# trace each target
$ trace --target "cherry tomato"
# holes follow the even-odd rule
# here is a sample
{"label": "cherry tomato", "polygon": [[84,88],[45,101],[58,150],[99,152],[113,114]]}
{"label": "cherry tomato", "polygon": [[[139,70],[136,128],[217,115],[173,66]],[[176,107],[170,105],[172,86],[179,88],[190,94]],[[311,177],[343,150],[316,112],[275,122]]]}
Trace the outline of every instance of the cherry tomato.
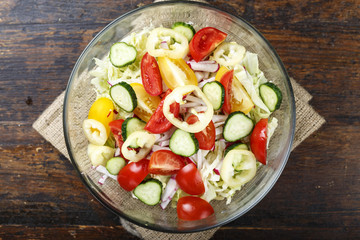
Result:
{"label": "cherry tomato", "polygon": [[226,39],[227,35],[227,34],[215,28],[211,27],[207,27],[202,29],[197,32],[196,33],[190,42],[189,45],[190,54],[196,62],[200,61],[210,54],[214,49]]}
{"label": "cherry tomato", "polygon": [[190,163],[184,167],[178,172],[176,176],[176,180],[182,190],[191,195],[201,195],[205,192],[205,188],[201,175],[196,166],[194,163]]}
{"label": "cherry tomato", "polygon": [[110,129],[114,136],[117,146],[118,147],[121,149],[121,147],[124,142],[122,137],[122,133],[121,128],[124,121],[123,119],[118,119],[120,120],[115,120],[109,123],[109,125]]}
{"label": "cherry tomato", "polygon": [[[254,104],[251,99],[247,92],[241,83],[235,78],[237,77],[233,77],[230,94],[231,95],[230,106],[231,112],[240,111],[246,114],[248,114],[254,106]],[[218,71],[215,77],[216,82],[217,81],[221,81],[221,79],[224,75],[224,74],[230,70],[223,66],[218,70]]]}
{"label": "cherry tomato", "polygon": [[163,92],[162,85],[162,81],[159,68],[156,59],[152,56],[150,54],[146,53],[143,57],[141,63],[141,74],[142,82],[147,93],[148,93],[153,96],[157,96],[161,94]]}
{"label": "cherry tomato", "polygon": [[158,62],[162,79],[167,86],[169,88],[173,90],[174,89],[179,86],[192,85],[198,85],[198,82],[195,74],[191,68],[186,64],[185,60],[181,59],[173,59],[166,57],[158,57]]}
{"label": "cherry tomato", "polygon": [[[210,150],[214,147],[215,143],[216,134],[215,127],[213,121],[210,121],[210,122],[206,128],[200,132],[194,134],[199,143],[199,148],[205,150]],[[192,115],[188,117],[186,121],[188,124],[192,124],[198,121],[199,121],[197,116],[196,115]]]}
{"label": "cherry tomato", "polygon": [[117,178],[118,182],[123,189],[127,191],[131,191],[137,187],[144,179],[148,174],[149,173],[148,169],[149,161],[150,160],[144,159],[137,162],[132,162],[123,167],[118,174]]}
{"label": "cherry tomato", "polygon": [[232,113],[231,112],[231,98],[232,100],[231,92],[231,88],[233,77],[233,70],[227,72],[222,76],[220,81],[223,86],[224,86],[225,92],[224,102],[223,107],[223,111],[228,114]]}
{"label": "cherry tomato", "polygon": [[183,158],[169,150],[161,150],[154,152],[151,156],[151,157],[149,165],[149,172],[153,174],[166,175],[171,175],[176,173],[182,168],[185,166],[185,162]]}
{"label": "cherry tomato", "polygon": [[250,137],[250,144],[251,150],[254,154],[257,160],[263,164],[266,165],[266,161],[267,151],[266,147],[267,143],[267,131],[268,119],[261,119],[255,126]]}
{"label": "cherry tomato", "polygon": [[[167,95],[171,93],[171,89],[168,89],[165,94],[165,95],[158,106],[154,113],[149,120],[144,128],[146,130],[152,133],[157,134],[163,133],[169,130],[173,125],[164,115],[163,111],[163,107],[164,101]],[[170,112],[172,112],[176,118],[180,115],[179,114],[180,107],[179,103],[174,103],[170,105]]]}
{"label": "cherry tomato", "polygon": [[96,120],[102,123],[106,129],[107,130],[107,134],[109,137],[110,130],[109,125],[108,127],[109,122],[113,121],[114,117],[114,112],[113,114],[114,107],[113,103],[110,99],[103,97],[98,99],[92,104],[92,105],[89,111],[88,118]]}
{"label": "cherry tomato", "polygon": [[153,115],[161,100],[160,97],[156,96],[152,96],[146,92],[146,91],[143,85],[138,83],[132,83],[129,85],[131,85],[136,94],[138,103],[136,108],[135,108],[133,112],[142,120],[146,122],[148,122],[151,116],[152,115]]}
{"label": "cherry tomato", "polygon": [[208,217],[214,213],[214,210],[212,206],[205,200],[201,198],[193,196],[186,196],[179,199],[177,205],[177,214],[179,219],[190,221],[198,220],[203,219]]}

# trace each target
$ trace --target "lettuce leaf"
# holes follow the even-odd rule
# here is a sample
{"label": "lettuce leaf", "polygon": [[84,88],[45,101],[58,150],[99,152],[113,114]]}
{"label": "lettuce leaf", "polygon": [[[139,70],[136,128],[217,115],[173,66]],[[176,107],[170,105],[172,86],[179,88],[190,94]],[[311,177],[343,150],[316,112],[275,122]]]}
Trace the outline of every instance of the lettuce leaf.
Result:
{"label": "lettuce leaf", "polygon": [[137,57],[134,63],[128,66],[121,68],[114,67],[111,63],[108,56],[101,60],[101,59],[94,58],[95,63],[96,65],[95,69],[90,72],[90,75],[94,76],[91,82],[95,89],[98,94],[103,94],[109,90],[110,86],[118,83],[124,81],[131,83],[136,82],[141,83],[141,72],[140,68],[141,60],[143,56],[146,52],[146,44],[147,38],[151,29],[150,28],[146,28],[141,31],[137,33],[133,33],[126,37],[122,41],[132,45],[136,48],[137,52]]}
{"label": "lettuce leaf", "polygon": [[257,54],[252,53],[247,51],[244,58],[242,62],[243,65],[250,74],[254,76],[260,72],[259,67],[258,57]]}

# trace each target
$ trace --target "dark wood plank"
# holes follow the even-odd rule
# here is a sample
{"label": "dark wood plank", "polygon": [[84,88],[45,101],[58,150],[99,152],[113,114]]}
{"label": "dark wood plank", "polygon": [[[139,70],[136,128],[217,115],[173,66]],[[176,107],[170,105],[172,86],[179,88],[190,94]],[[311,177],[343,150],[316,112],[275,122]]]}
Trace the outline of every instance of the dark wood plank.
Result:
{"label": "dark wood plank", "polygon": [[152,2],[151,0],[115,1],[116,0],[102,1],[97,0],[75,1],[77,0],[63,1],[30,0],[26,1],[1,1],[0,4],[0,25],[16,25],[20,24],[33,25],[48,23],[55,25],[60,25],[66,23],[93,23],[95,22],[108,23],[128,11]]}
{"label": "dark wood plank", "polygon": [[110,227],[106,226],[70,225],[62,227],[61,226],[55,227],[24,226],[20,225],[0,225],[0,239],[8,239],[6,240],[15,239],[57,239],[113,239],[134,240],[138,238],[128,234],[125,229],[121,226],[112,226]]}
{"label": "dark wood plank", "polygon": [[118,222],[118,218],[111,213],[105,210],[91,195],[81,181],[77,173],[69,161],[48,143],[41,143],[39,144],[33,144],[14,146],[0,147],[2,157],[2,161],[0,165],[0,174],[2,177],[2,186],[0,196],[2,206],[8,206],[5,208],[1,208],[0,223],[15,224],[38,225],[36,224],[48,225],[61,224],[59,225],[74,224],[83,224],[85,219],[88,225],[109,225]]}

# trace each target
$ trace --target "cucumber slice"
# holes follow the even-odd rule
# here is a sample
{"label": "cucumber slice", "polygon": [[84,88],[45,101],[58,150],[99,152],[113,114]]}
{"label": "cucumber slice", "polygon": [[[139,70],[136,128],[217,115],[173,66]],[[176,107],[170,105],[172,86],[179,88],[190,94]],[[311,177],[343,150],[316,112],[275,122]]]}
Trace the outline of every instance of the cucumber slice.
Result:
{"label": "cucumber slice", "polygon": [[212,105],[214,110],[219,110],[222,106],[224,102],[225,92],[225,90],[223,86],[220,82],[216,81],[211,82],[207,83],[203,86],[202,90]]}
{"label": "cucumber slice", "polygon": [[194,28],[190,25],[186,23],[182,22],[177,22],[173,24],[171,28],[177,32],[185,36],[188,39],[189,43],[191,39],[192,39],[196,32]]}
{"label": "cucumber slice", "polygon": [[225,122],[223,133],[224,138],[226,141],[233,142],[237,141],[249,135],[253,129],[254,125],[253,121],[243,113],[239,111],[235,112],[234,112],[229,115]]}
{"label": "cucumber slice", "polygon": [[234,150],[249,150],[248,146],[246,144],[242,143],[236,143],[232,145],[231,145],[225,149],[224,156],[226,156],[229,151]]}
{"label": "cucumber slice", "polygon": [[172,152],[176,154],[181,156],[188,157],[196,153],[199,149],[199,144],[197,139],[196,139],[194,134],[192,133],[187,132],[180,129],[177,129],[172,135],[170,139],[169,146]]}
{"label": "cucumber slice", "polygon": [[108,160],[106,164],[106,168],[110,174],[115,175],[117,175],[119,172],[125,165],[126,164],[124,159],[120,157],[114,157],[109,160]]}
{"label": "cucumber slice", "polygon": [[125,82],[121,82],[112,86],[110,89],[110,95],[115,104],[127,112],[132,112],[137,106],[137,99],[135,91],[133,89],[128,83]]}
{"label": "cucumber slice", "polygon": [[110,53],[109,55],[110,61],[114,67],[118,67],[118,68],[127,66],[135,62],[137,55],[137,51],[135,47],[124,42],[119,42],[114,44],[113,44],[110,49]]}
{"label": "cucumber slice", "polygon": [[268,82],[261,85],[260,84],[259,91],[260,95],[263,101],[270,111],[272,112],[280,108],[280,107],[282,100],[282,93],[280,89],[274,84],[270,82]]}
{"label": "cucumber slice", "polygon": [[144,203],[152,206],[158,204],[160,201],[162,193],[162,184],[159,180],[153,179],[151,179],[147,181],[140,184],[135,188],[133,192],[136,197]]}
{"label": "cucumber slice", "polygon": [[[139,119],[134,117],[129,117],[131,118],[128,118],[123,122],[121,130],[122,132],[123,142],[124,140],[125,142],[129,135],[136,131],[143,130],[146,124],[145,122]],[[129,146],[129,147],[134,148],[138,148],[139,146],[135,143],[131,143]]]}

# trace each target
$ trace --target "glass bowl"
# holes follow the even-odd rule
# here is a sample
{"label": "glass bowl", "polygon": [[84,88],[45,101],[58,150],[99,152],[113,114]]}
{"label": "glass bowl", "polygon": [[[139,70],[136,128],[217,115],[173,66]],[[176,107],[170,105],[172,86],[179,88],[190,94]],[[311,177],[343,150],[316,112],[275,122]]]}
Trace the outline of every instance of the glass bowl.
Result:
{"label": "glass bowl", "polygon": [[[244,20],[240,18],[205,4],[196,2],[177,2],[161,2],[148,5],[129,12],[119,17],[104,28],[89,44],[80,56],[71,74],[65,96],[63,118],[65,140],[71,161],[79,173],[82,180],[94,197],[106,207],[119,216],[142,227],[165,232],[194,232],[208,229],[228,223],[243,215],[253,207],[268,193],[279,177],[288,159],[294,134],[295,124],[295,109],[293,91],[286,71],[280,59],[271,45],[257,30]],[[86,119],[90,107],[97,96],[90,83],[91,76],[87,73],[95,67],[93,58],[103,58],[108,52],[113,43],[120,40],[131,33],[139,31],[150,24],[168,26],[177,21],[191,22],[195,23],[197,29],[208,26],[212,26],[228,34],[227,41],[232,40],[244,46],[249,51],[258,54],[260,68],[264,73],[267,79],[276,83],[283,93],[282,107],[273,114],[279,121],[279,126],[271,140],[268,152],[268,164],[260,168],[254,178],[235,194],[230,204],[226,205],[226,200],[210,202],[215,211],[215,215],[206,219],[195,221],[179,221],[176,216],[176,209],[169,206],[164,211],[158,206],[148,206],[131,197],[131,193],[123,191],[116,181],[110,179],[106,180],[106,187],[100,186],[97,182],[102,175],[92,169],[87,154],[87,148],[88,142],[82,130],[82,121]]]}

